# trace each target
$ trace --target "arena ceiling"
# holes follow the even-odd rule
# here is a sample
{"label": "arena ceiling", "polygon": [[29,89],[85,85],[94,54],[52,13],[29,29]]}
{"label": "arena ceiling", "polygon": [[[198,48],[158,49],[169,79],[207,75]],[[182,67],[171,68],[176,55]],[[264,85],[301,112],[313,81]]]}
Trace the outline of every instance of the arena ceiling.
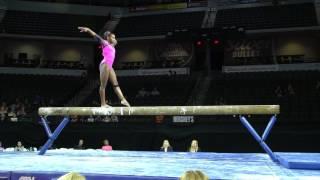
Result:
{"label": "arena ceiling", "polygon": [[[111,6],[124,7],[128,7],[144,5],[158,4],[167,3],[191,2],[205,2],[210,0],[22,0],[25,1],[46,2],[58,3],[77,4],[97,5],[98,6]],[[212,0],[215,1],[220,5],[225,4],[244,4],[253,3],[279,1],[277,0]]]}

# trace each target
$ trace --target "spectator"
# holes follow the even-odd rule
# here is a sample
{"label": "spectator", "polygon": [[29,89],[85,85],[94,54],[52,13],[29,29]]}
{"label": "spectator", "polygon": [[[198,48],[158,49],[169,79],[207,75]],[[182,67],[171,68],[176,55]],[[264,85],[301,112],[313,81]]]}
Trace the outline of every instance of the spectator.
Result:
{"label": "spectator", "polygon": [[106,119],[103,119],[108,116],[102,116],[104,117],[100,116],[94,116],[96,117],[92,117],[95,122],[102,122]]}
{"label": "spectator", "polygon": [[158,115],[156,116],[155,117],[155,123],[158,124],[162,124],[164,121],[164,115]]}
{"label": "spectator", "polygon": [[2,142],[0,140],[0,151],[1,153],[4,149],[3,145],[2,147]]}
{"label": "spectator", "polygon": [[103,141],[103,145],[101,149],[105,151],[112,151],[112,147],[113,146],[109,145],[109,141],[106,139]]}
{"label": "spectator", "polygon": [[154,96],[159,96],[160,94],[160,93],[156,87],[155,86],[151,92],[151,95]]}
{"label": "spectator", "polygon": [[14,103],[9,106],[9,107],[12,112],[16,112],[17,106],[18,105]]}
{"label": "spectator", "polygon": [[100,118],[100,121],[103,122],[107,123],[114,122],[119,122],[119,120],[118,116],[113,115],[111,116],[107,116]]}
{"label": "spectator", "polygon": [[26,151],[26,150],[23,145],[21,141],[18,141],[16,146],[14,150],[17,151]]}
{"label": "spectator", "polygon": [[111,117],[110,116],[106,116],[104,117],[100,117],[100,121],[103,122],[107,123],[111,122]]}
{"label": "spectator", "polygon": [[55,106],[55,102],[53,98],[50,98],[48,105],[52,107],[53,106]]}
{"label": "spectator", "polygon": [[15,103],[17,107],[18,109],[19,107],[19,106],[21,103],[20,99],[18,98],[15,99]]}
{"label": "spectator", "polygon": [[114,115],[113,115],[110,117],[112,123],[113,122],[119,122],[119,120],[118,116]]}
{"label": "spectator", "polygon": [[71,172],[69,173],[68,173],[58,178],[57,180],[86,180],[86,178],[80,174],[79,173]]}
{"label": "spectator", "polygon": [[164,140],[162,145],[160,149],[160,151],[167,152],[172,152],[173,150],[173,149],[168,140]]}
{"label": "spectator", "polygon": [[46,99],[43,97],[42,97],[39,105],[42,106],[47,106]]}
{"label": "spectator", "polygon": [[95,120],[93,116],[91,115],[87,118],[87,122],[94,122]]}
{"label": "spectator", "polygon": [[17,117],[22,117],[26,116],[25,107],[22,103],[19,107],[18,111],[17,112]]}
{"label": "spectator", "polygon": [[87,118],[89,118],[84,116],[79,116],[78,120],[79,118],[79,122],[87,122]]}
{"label": "spectator", "polygon": [[275,89],[275,93],[278,98],[279,98],[283,97],[283,93],[281,87],[279,86]]}
{"label": "spectator", "polygon": [[32,111],[32,107],[28,99],[26,99],[28,98],[24,99],[24,108],[26,113],[31,112]]}
{"label": "spectator", "polygon": [[191,144],[188,150],[190,152],[200,152],[200,147],[198,145],[198,141],[196,140],[192,140]]}
{"label": "spectator", "polygon": [[4,121],[8,112],[8,108],[5,102],[2,102],[0,109],[0,121]]}
{"label": "spectator", "polygon": [[149,95],[149,93],[143,88],[139,90],[137,95],[135,96],[138,97],[142,97],[142,98]]}
{"label": "spectator", "polygon": [[71,118],[71,122],[74,123],[78,122],[79,120],[77,115],[72,115]]}
{"label": "spectator", "polygon": [[8,117],[10,121],[15,122],[19,121],[18,120],[18,119],[15,112],[14,112],[12,107],[11,107],[8,113]]}
{"label": "spectator", "polygon": [[189,170],[191,171],[187,171],[178,179],[183,180],[209,180],[209,177],[202,172],[203,171],[195,170],[196,171]]}
{"label": "spectator", "polygon": [[84,140],[82,139],[80,139],[78,145],[77,145],[73,148],[76,149],[80,150],[85,149],[84,144]]}
{"label": "spectator", "polygon": [[223,97],[218,97],[215,102],[216,105],[225,105],[226,103]]}
{"label": "spectator", "polygon": [[295,96],[295,92],[294,89],[290,83],[289,83],[287,88],[288,94],[286,95],[291,96]]}
{"label": "spectator", "polygon": [[40,95],[36,94],[33,101],[33,105],[37,107],[41,104],[42,99]]}

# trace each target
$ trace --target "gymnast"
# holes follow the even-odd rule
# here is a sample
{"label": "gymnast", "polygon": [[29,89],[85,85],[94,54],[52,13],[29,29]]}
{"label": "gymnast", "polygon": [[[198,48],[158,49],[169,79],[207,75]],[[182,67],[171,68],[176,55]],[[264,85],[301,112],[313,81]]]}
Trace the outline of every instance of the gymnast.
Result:
{"label": "gymnast", "polygon": [[126,99],[125,98],[119,86],[115,72],[112,66],[115,58],[115,49],[114,47],[116,46],[117,42],[115,35],[109,31],[106,31],[103,36],[103,38],[89,28],[87,27],[79,27],[77,28],[81,31],[79,32],[85,32],[89,34],[99,41],[101,45],[102,49],[102,53],[103,57],[104,57],[99,66],[100,76],[100,83],[99,92],[101,104],[101,107],[110,107],[106,98],[105,90],[107,85],[109,78],[113,86],[113,88],[119,99],[121,104],[125,106],[130,107],[130,105]]}

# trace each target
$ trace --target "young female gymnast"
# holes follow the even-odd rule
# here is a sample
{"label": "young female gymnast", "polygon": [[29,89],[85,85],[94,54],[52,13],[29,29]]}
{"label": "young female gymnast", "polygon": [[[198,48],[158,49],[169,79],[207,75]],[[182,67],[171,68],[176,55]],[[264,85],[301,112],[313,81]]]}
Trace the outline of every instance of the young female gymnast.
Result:
{"label": "young female gymnast", "polygon": [[113,86],[113,88],[115,92],[120,100],[120,103],[125,106],[130,107],[130,105],[126,99],[125,98],[119,86],[115,72],[112,66],[115,58],[115,47],[117,43],[117,41],[114,34],[108,31],[104,33],[103,37],[100,36],[89,28],[87,27],[79,27],[77,28],[81,31],[79,32],[85,32],[89,34],[99,41],[101,45],[102,49],[102,53],[103,57],[104,57],[99,66],[100,74],[100,85],[99,92],[101,103],[101,107],[110,107],[107,103],[105,92],[108,80],[110,80]]}

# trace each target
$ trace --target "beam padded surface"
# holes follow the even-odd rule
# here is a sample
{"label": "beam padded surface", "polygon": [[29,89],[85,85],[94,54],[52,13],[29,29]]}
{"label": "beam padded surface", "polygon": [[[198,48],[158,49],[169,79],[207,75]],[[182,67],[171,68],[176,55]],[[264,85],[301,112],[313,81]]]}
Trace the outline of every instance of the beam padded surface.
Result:
{"label": "beam padded surface", "polygon": [[40,116],[67,116],[72,115],[87,116],[91,115],[95,116],[102,115],[119,115],[124,116],[139,115],[143,116],[144,115],[242,115],[251,114],[249,115],[258,114],[262,115],[273,114],[280,114],[280,105],[229,105],[227,106],[152,106],[130,107],[111,107],[107,108],[103,107],[40,107],[38,111]]}

